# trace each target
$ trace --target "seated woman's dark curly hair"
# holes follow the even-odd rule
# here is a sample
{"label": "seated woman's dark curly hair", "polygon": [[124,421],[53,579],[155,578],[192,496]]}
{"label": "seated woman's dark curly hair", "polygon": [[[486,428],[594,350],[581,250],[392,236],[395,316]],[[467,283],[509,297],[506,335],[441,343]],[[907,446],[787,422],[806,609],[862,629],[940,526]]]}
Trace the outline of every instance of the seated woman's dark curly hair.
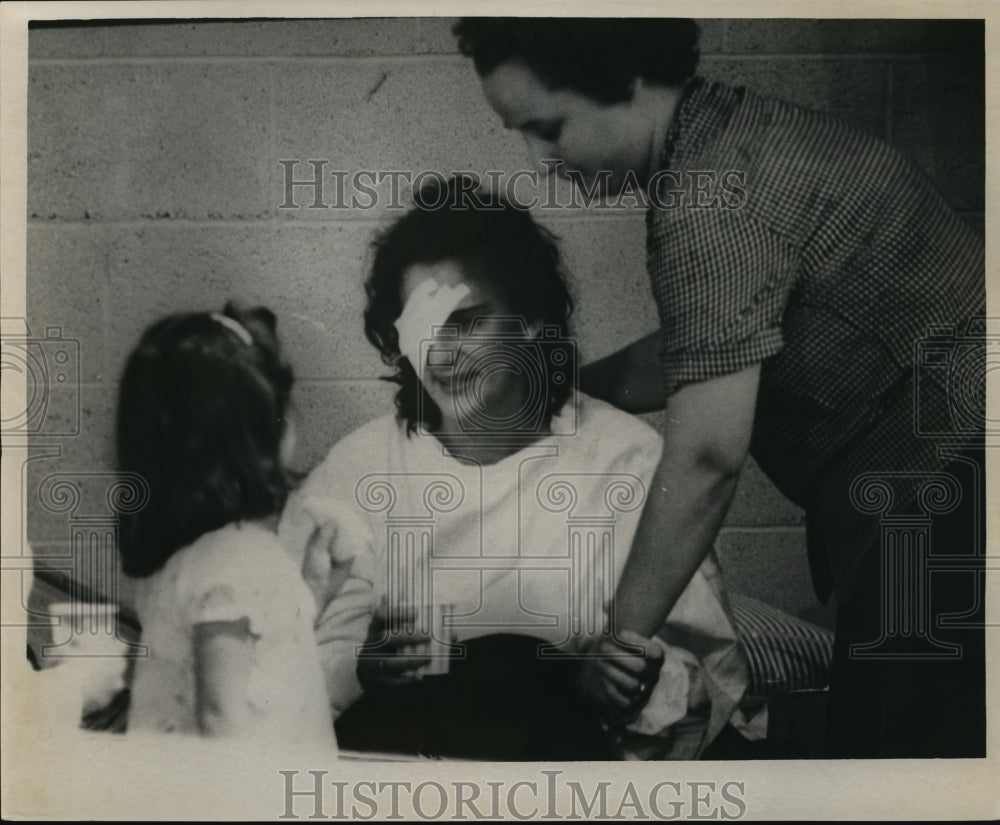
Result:
{"label": "seated woman's dark curly hair", "polygon": [[550,89],[572,89],[602,103],[611,104],[631,100],[636,77],[660,85],[679,85],[693,75],[699,60],[699,28],[693,20],[676,18],[502,18],[464,17],[453,28],[461,53],[472,58],[479,76],[487,76],[502,63],[521,59]]}
{"label": "seated woman's dark curly hair", "polygon": [[[401,355],[395,322],[403,312],[403,280],[408,269],[414,265],[454,261],[461,266],[468,279],[491,284],[499,291],[511,313],[530,323],[558,328],[560,338],[568,338],[568,320],[573,307],[554,234],[537,224],[528,212],[497,194],[485,192],[468,176],[455,176],[447,180],[434,178],[416,193],[414,206],[372,241],[373,261],[365,286],[368,301],[364,313],[365,334],[379,351],[383,361],[395,371],[384,379],[400,385],[395,401],[399,418],[406,423],[409,435],[421,424],[432,431],[441,425],[440,409],[428,395],[408,359]],[[566,382],[549,382],[544,419],[545,424],[558,412],[574,388]]]}

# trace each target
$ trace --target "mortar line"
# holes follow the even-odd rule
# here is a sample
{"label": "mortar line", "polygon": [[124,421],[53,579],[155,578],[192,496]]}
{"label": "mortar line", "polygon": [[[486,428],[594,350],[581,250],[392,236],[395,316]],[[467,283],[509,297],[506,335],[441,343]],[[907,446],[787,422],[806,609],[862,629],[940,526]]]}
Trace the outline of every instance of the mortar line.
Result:
{"label": "mortar line", "polygon": [[248,55],[181,55],[77,57],[55,58],[50,57],[29,59],[29,66],[45,66],[118,65],[122,64],[155,65],[167,63],[236,65],[250,62],[293,63],[349,63],[359,65],[400,64],[414,61],[464,64],[469,60],[457,52],[451,53],[432,53],[369,55],[278,55],[270,54]]}
{"label": "mortar line", "polygon": [[[239,64],[250,62],[263,62],[299,64],[346,63],[361,65],[402,64],[410,62],[435,62],[465,65],[469,59],[457,52],[377,55],[276,55],[270,54],[248,55],[182,55],[74,57],[58,58],[50,57],[29,59],[29,66],[65,66],[130,64],[145,65],[172,63],[196,64],[200,63]],[[847,52],[843,53],[821,52],[739,52],[723,50],[703,53],[702,59],[710,61],[715,58],[736,59],[751,61],[771,59],[796,59],[814,62],[822,61],[897,60],[958,59],[983,60],[983,56],[944,52],[897,53],[893,52]]]}
{"label": "mortar line", "polygon": [[[228,229],[274,227],[292,227],[328,230],[332,227],[347,226],[383,228],[390,215],[404,215],[405,210],[387,210],[378,218],[355,218],[346,216],[328,219],[257,218],[249,220],[225,220],[207,221],[176,219],[124,220],[118,221],[28,219],[27,227],[42,228],[84,227],[118,229],[140,229],[167,228],[181,230],[216,228]],[[631,213],[612,211],[599,214],[576,214],[571,210],[557,210],[531,213],[534,217],[561,223],[574,222],[588,223],[602,221],[638,221],[644,218],[644,212],[637,210]]]}

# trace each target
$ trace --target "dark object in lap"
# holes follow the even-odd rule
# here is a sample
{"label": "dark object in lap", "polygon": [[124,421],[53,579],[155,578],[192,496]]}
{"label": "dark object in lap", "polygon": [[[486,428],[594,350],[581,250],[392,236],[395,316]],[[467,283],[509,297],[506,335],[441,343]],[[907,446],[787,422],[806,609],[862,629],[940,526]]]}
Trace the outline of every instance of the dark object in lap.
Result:
{"label": "dark object in lap", "polygon": [[611,758],[598,719],[579,697],[574,687],[579,661],[538,657],[539,638],[499,633],[465,642],[465,658],[452,660],[448,675],[428,676],[413,685],[370,692],[335,721],[339,747],[348,750],[414,754],[443,757],[515,761],[588,760]]}

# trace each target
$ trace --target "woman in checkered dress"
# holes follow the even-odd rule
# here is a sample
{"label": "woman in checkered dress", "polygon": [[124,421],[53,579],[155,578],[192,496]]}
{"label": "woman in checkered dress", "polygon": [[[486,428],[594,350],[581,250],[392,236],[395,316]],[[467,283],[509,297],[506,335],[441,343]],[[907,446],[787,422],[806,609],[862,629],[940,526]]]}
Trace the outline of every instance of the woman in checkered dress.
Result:
{"label": "woman in checkered dress", "polygon": [[[713,545],[748,453],[787,497],[807,511],[807,549],[819,598],[836,594],[838,613],[828,741],[831,756],[977,756],[986,753],[983,620],[983,327],[985,298],[983,241],[954,212],[917,168],[883,141],[831,116],[696,76],[699,28],[690,20],[465,18],[454,28],[460,47],[475,63],[487,100],[508,127],[522,133],[534,158],[562,161],[563,170],[600,198],[639,191],[647,208],[647,264],[661,330],[582,370],[581,388],[634,413],[667,407],[662,460],[614,604],[619,628],[650,636]],[[643,701],[638,689],[644,662],[618,655],[585,667],[579,687],[610,716],[633,712]],[[909,518],[911,547],[896,526]]]}

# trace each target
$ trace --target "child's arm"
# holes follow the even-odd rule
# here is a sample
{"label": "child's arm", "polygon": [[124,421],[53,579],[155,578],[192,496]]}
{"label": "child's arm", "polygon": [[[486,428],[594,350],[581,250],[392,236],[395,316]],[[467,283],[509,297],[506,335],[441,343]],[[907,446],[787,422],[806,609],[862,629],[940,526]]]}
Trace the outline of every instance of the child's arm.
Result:
{"label": "child's arm", "polygon": [[251,666],[253,637],[246,619],[235,621],[220,621],[200,623],[194,626],[194,658],[196,717],[201,734],[208,736],[232,736],[248,732],[252,720],[247,693],[248,678]]}

